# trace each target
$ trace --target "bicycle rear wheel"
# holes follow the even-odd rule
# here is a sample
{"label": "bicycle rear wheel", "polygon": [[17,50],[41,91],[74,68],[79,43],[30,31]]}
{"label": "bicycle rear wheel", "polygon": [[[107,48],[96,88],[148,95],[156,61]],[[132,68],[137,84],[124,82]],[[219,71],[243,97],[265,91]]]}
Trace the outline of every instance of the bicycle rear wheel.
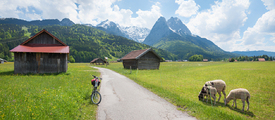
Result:
{"label": "bicycle rear wheel", "polygon": [[94,91],[91,96],[91,101],[95,104],[99,104],[101,101],[101,95],[98,91]]}

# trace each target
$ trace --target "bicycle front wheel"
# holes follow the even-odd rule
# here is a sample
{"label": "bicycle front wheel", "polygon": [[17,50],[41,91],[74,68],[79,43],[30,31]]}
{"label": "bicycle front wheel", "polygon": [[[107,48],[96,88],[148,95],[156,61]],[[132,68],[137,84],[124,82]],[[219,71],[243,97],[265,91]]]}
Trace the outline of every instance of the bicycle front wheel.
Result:
{"label": "bicycle front wheel", "polygon": [[101,95],[98,91],[94,91],[91,96],[91,101],[95,104],[99,104],[101,101]]}

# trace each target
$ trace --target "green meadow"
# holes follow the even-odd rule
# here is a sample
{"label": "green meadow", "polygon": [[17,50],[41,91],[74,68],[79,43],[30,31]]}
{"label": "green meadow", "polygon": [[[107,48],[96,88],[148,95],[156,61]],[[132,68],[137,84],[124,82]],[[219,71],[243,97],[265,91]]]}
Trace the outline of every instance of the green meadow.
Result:
{"label": "green meadow", "polygon": [[[271,120],[275,120],[275,99],[274,95],[275,77],[275,62],[236,62],[232,63],[226,62],[165,62],[160,65],[159,70],[132,70],[124,69],[122,63],[113,63],[106,67],[126,76],[153,92],[177,106],[179,110],[186,111],[191,115],[199,119],[210,119],[214,120],[219,119],[225,120],[226,119],[230,120],[235,119],[250,119]],[[226,92],[227,96],[231,89],[241,88],[245,88],[251,93],[250,104],[250,110],[246,111],[247,103],[244,112],[242,112],[242,104],[241,100],[237,100],[237,108],[231,106],[233,102],[232,100],[226,107],[223,101],[225,96],[222,96],[220,101],[214,107],[209,100],[208,103],[198,100],[198,95],[202,87],[206,81],[214,80],[217,79],[223,79],[226,83]]]}
{"label": "green meadow", "polygon": [[73,119],[71,120],[80,119],[96,119],[96,112],[97,106],[93,104],[90,99],[91,92],[92,92],[90,80],[92,79],[92,75],[101,75],[96,69],[92,68],[85,63],[79,64],[80,63],[70,64],[66,73],[54,74],[44,74],[40,75],[38,74],[16,75],[13,74],[13,63],[6,63],[4,64],[0,64],[0,120],[5,119],[22,119],[26,120],[31,119]]}
{"label": "green meadow", "polygon": [[[180,110],[185,111],[199,119],[261,119],[270,120],[275,119],[274,93],[275,79],[275,62],[236,62],[232,63],[226,62],[166,62],[161,64],[159,70],[132,70],[124,69],[121,63],[112,63],[106,67],[102,65],[100,66],[114,70],[126,76],[175,105]],[[96,69],[90,67],[89,63],[77,63],[69,64],[68,72],[57,74],[40,74],[13,75],[13,63],[0,64],[0,119],[96,119],[96,112],[97,106],[91,103],[90,96],[92,91],[90,81],[93,75],[101,75]],[[226,107],[223,102],[224,96],[214,107],[210,101],[207,103],[198,100],[198,95],[202,87],[206,81],[214,80],[215,79],[221,79],[225,81],[227,85],[226,90],[226,95],[231,90],[237,88],[244,88],[248,89],[251,95],[250,102],[250,110],[242,112],[242,104],[241,100],[237,100],[237,108],[231,107],[233,100]],[[245,110],[248,105],[246,103]]]}

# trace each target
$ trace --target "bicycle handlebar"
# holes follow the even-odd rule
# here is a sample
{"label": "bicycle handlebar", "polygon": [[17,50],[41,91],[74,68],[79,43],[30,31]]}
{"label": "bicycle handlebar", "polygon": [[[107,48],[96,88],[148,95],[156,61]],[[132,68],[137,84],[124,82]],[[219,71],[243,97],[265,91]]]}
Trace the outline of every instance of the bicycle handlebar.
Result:
{"label": "bicycle handlebar", "polygon": [[94,75],[92,75],[94,78],[102,80],[102,78],[99,78]]}

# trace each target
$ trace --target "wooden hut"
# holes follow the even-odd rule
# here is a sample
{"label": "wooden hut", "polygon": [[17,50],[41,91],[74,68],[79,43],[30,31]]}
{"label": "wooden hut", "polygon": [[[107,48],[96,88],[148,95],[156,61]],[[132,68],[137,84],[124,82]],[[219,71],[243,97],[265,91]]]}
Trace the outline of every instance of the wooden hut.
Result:
{"label": "wooden hut", "polygon": [[203,59],[203,62],[208,62],[208,59]]}
{"label": "wooden hut", "polygon": [[108,62],[106,62],[106,61],[100,58],[96,58],[90,62],[90,64],[94,64],[98,65],[102,64],[103,65]]}
{"label": "wooden hut", "polygon": [[265,61],[265,58],[258,58],[258,61]]}
{"label": "wooden hut", "polygon": [[159,69],[160,63],[160,62],[164,60],[158,55],[150,48],[148,49],[140,50],[136,50],[129,53],[122,58],[120,59],[124,62],[123,63],[124,68],[128,69],[132,68],[130,69]]}
{"label": "wooden hut", "polygon": [[15,53],[14,54],[14,72],[15,74],[20,73],[20,74],[31,73],[53,73],[66,72],[68,67],[67,62],[69,55],[69,46],[68,46],[60,40],[44,29],[35,35],[19,45],[10,51]]}
{"label": "wooden hut", "polygon": [[4,59],[0,58],[0,64],[4,64]]}

